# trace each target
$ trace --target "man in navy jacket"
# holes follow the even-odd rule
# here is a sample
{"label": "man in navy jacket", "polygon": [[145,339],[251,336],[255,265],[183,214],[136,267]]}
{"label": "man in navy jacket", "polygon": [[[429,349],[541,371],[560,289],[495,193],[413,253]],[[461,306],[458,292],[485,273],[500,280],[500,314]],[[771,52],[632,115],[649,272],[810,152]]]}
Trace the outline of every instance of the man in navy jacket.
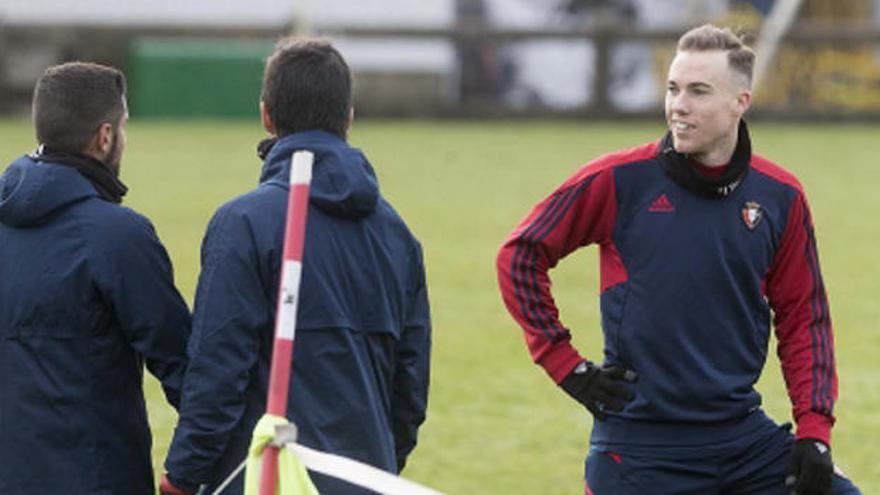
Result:
{"label": "man in navy jacket", "polygon": [[[221,206],[209,224],[202,248],[202,269],[195,301],[193,335],[180,418],[165,465],[168,472],[161,486],[164,493],[192,493],[201,484],[213,490],[245,457],[255,423],[265,411],[288,194],[291,154],[296,150],[310,150],[315,156],[303,257],[303,266],[287,417],[299,428],[299,441],[306,446],[356,459],[394,473],[401,469],[415,444],[417,428],[424,421],[427,398],[431,328],[421,248],[401,218],[380,195],[376,177],[365,155],[345,142],[352,117],[350,71],[339,53],[327,43],[312,41],[282,41],[267,62],[261,105],[263,125],[277,139],[264,142],[260,149],[265,158],[258,188]],[[324,494],[372,493],[334,479],[314,474],[315,485]],[[244,478],[240,474],[224,494],[241,494]]]}
{"label": "man in navy jacket", "polygon": [[[830,439],[837,388],[831,324],[812,223],[803,189],[793,175],[752,152],[748,130],[742,118],[751,103],[751,81],[754,53],[729,30],[707,25],[685,33],[670,67],[666,97],[668,131],[663,139],[602,157],[584,166],[531,212],[506,240],[497,258],[499,284],[508,309],[523,328],[532,357],[564,391],[595,415],[586,470],[586,493],[605,494],[681,493],[852,494],[859,491],[835,469],[831,460]],[[587,243],[600,246],[602,327],[605,337],[604,364],[585,361],[570,343],[570,331],[562,325],[550,291],[549,270],[568,254]],[[766,360],[772,309],[778,349],[797,427],[795,435],[771,420],[760,410],[760,396],[754,388]]]}
{"label": "man in navy jacket", "polygon": [[189,311],[174,285],[170,261],[148,219],[119,204],[127,190],[118,178],[127,118],[124,75],[115,69],[87,63],[72,63],[49,68],[38,82],[34,93],[33,118],[40,146],[34,154],[16,159],[0,178],[0,384],[0,493],[7,495],[58,494],[154,494],[150,433],[142,391],[143,365],[161,381],[167,400],[176,408],[180,399],[190,325]]}

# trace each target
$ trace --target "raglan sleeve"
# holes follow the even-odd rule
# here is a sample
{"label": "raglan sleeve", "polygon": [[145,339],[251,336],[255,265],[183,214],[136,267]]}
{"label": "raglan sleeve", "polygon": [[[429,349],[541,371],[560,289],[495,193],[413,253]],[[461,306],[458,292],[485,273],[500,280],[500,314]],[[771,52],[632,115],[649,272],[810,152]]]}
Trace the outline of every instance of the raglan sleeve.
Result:
{"label": "raglan sleeve", "polygon": [[179,418],[165,464],[170,480],[179,486],[208,482],[214,466],[224,452],[234,430],[238,427],[246,407],[246,391],[259,355],[261,330],[271,326],[272,317],[266,290],[258,273],[256,247],[247,218],[227,204],[216,213],[209,224],[203,241],[201,257],[202,267],[195,298],[192,336],[189,348],[190,362],[185,378],[183,399]]}
{"label": "raglan sleeve", "polygon": [[570,333],[560,320],[558,310],[551,292],[551,282],[548,272],[564,257],[581,246],[610,243],[617,212],[613,169],[587,164],[552,193],[533,208],[505,240],[496,258],[497,277],[502,297],[507,309],[523,330],[526,342],[533,360],[542,367],[556,383],[560,383],[583,358],[570,343]]}
{"label": "raglan sleeve", "polygon": [[111,307],[122,332],[131,347],[143,357],[147,369],[160,381],[168,403],[177,409],[180,403],[183,378],[187,364],[187,346],[191,330],[189,309],[175,286],[172,265],[167,253],[150,221],[132,210],[122,209],[120,217],[112,220],[117,228],[114,234],[101,239],[97,244],[95,266],[101,267],[95,277],[98,288]]}
{"label": "raglan sleeve", "polygon": [[802,190],[798,190],[790,206],[786,226],[766,279],[765,291],[774,315],[774,325],[778,343],[777,351],[781,364],[784,378],[793,409],[793,416],[797,424],[797,438],[813,438],[829,444],[832,426],[834,422],[833,407],[837,397],[837,384],[832,325],[826,292],[821,273],[813,225],[808,204]]}
{"label": "raglan sleeve", "polygon": [[431,334],[432,329],[424,264],[420,246],[416,243],[412,255],[414,282],[409,291],[409,301],[405,324],[401,337],[395,346],[395,359],[396,363],[393,381],[392,422],[398,470],[402,470],[409,455],[416,445],[418,429],[425,419],[427,406],[430,372]]}

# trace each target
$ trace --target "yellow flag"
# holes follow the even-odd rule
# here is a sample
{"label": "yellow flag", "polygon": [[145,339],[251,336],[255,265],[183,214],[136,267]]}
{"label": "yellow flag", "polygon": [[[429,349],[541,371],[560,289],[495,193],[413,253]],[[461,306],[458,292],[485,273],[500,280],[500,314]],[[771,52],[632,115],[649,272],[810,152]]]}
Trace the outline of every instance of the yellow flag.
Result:
{"label": "yellow flag", "polygon": [[[262,453],[265,448],[272,440],[275,434],[275,425],[288,425],[288,419],[266,414],[258,422],[253,433],[246,470],[245,481],[245,495],[259,495]],[[278,457],[278,480],[276,486],[275,495],[320,495],[310,479],[306,470],[297,456],[285,448],[281,448]]]}

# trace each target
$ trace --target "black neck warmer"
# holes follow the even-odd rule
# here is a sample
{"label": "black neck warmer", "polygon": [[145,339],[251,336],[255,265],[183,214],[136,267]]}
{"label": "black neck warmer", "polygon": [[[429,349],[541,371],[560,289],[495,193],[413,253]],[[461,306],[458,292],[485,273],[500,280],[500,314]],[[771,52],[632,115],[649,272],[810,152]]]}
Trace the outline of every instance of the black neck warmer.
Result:
{"label": "black neck warmer", "polygon": [[257,148],[257,155],[261,160],[265,160],[268,156],[271,150],[278,141],[278,137],[270,137],[262,140],[258,143]]}
{"label": "black neck warmer", "polygon": [[721,176],[714,178],[706,177],[698,171],[693,161],[689,156],[675,151],[671,131],[667,131],[660,144],[660,161],[666,173],[674,182],[691,191],[709,197],[725,197],[732,193],[743,181],[750,167],[751,155],[751,146],[749,134],[745,121],[741,120],[739,126],[736,147],[727,170]]}
{"label": "black neck warmer", "polygon": [[123,196],[127,193],[128,189],[105,165],[96,159],[85,154],[58,150],[41,144],[31,157],[36,161],[72,167],[91,183],[102,199],[114,203],[121,203]]}

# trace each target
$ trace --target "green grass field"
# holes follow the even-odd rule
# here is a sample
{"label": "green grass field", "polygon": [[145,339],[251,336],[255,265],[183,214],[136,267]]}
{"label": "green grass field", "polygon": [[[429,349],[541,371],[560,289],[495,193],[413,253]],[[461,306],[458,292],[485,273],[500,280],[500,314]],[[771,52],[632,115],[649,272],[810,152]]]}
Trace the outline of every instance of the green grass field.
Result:
{"label": "green grass field", "polygon": [[[581,494],[583,463],[591,420],[587,412],[560,392],[528,356],[521,332],[504,308],[495,285],[494,256],[502,239],[529,208],[584,162],[604,152],[656,138],[663,131],[659,124],[435,122],[368,121],[357,123],[350,141],[366,150],[380,178],[384,194],[407,220],[425,247],[434,325],[434,351],[429,414],[416,450],[404,475],[451,494]],[[821,259],[835,323],[840,392],[833,445],[836,462],[869,494],[880,493],[880,464],[876,461],[880,435],[880,302],[880,257],[875,253],[880,241],[880,194],[879,127],[866,125],[812,126],[758,124],[753,126],[754,149],[797,173],[808,192],[817,229]],[[262,133],[257,123],[140,122],[135,118],[128,127],[128,147],[123,163],[123,179],[131,189],[125,203],[152,218],[173,260],[179,289],[191,301],[199,269],[198,250],[205,225],[217,205],[255,186],[260,167],[253,150]],[[597,252],[591,247],[567,258],[552,274],[563,319],[573,331],[575,343],[587,357],[599,356]],[[152,378],[146,387],[155,439],[154,464],[159,471],[176,416],[165,404]],[[780,421],[789,419],[789,408],[776,359],[770,359],[760,386],[768,412]],[[0,152],[7,161],[35,146],[29,122],[0,120]]]}

